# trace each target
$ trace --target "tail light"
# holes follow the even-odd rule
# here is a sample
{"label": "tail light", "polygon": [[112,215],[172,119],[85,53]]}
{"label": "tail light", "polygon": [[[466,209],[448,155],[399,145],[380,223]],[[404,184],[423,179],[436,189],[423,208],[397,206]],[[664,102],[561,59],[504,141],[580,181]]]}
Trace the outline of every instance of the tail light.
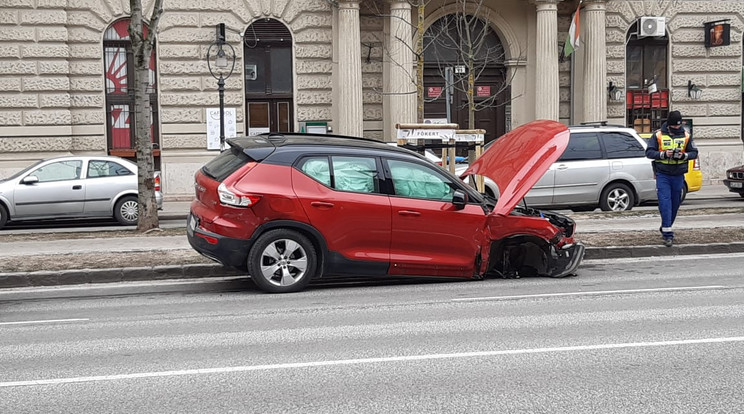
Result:
{"label": "tail light", "polygon": [[161,179],[160,172],[158,171],[155,172],[154,181],[154,190],[157,191],[161,191]]}
{"label": "tail light", "polygon": [[693,170],[700,170],[700,163],[698,158],[694,159]]}
{"label": "tail light", "polygon": [[220,202],[224,205],[239,207],[249,207],[255,204],[260,200],[261,196],[253,194],[244,194],[234,191],[228,190],[228,189],[223,182],[218,186],[217,190]]}

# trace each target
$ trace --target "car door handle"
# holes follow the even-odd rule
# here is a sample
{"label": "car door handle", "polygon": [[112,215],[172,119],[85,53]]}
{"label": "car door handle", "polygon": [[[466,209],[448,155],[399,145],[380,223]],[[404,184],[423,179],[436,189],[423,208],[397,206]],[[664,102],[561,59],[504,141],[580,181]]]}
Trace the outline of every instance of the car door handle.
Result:
{"label": "car door handle", "polygon": [[405,210],[402,210],[398,211],[398,214],[402,216],[413,217],[417,217],[421,215],[421,213],[416,211]]}
{"label": "car door handle", "polygon": [[561,164],[556,167],[559,170],[563,170],[568,169],[568,166],[564,165],[566,164]]}
{"label": "car door handle", "polygon": [[80,190],[82,189],[82,185],[75,185],[71,188],[74,190]]}
{"label": "car door handle", "polygon": [[333,203],[318,201],[314,201],[310,203],[312,207],[326,208],[330,208],[334,207],[334,204]]}

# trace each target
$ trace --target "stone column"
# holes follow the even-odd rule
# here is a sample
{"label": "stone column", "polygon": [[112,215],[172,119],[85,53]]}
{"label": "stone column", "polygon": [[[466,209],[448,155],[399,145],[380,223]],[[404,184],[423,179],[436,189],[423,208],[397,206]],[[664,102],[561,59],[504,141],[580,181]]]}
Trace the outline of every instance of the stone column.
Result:
{"label": "stone column", "polygon": [[605,25],[606,0],[584,0],[584,21],[581,27],[581,40],[585,48],[584,63],[584,97],[583,118],[584,122],[607,121],[607,83]]}
{"label": "stone column", "polygon": [[557,3],[563,0],[533,0],[536,5],[537,11],[536,46],[535,115],[535,119],[559,120],[559,73],[557,27]]}
{"label": "stone column", "polygon": [[391,135],[384,138],[395,142],[395,123],[411,123],[416,121],[416,82],[414,68],[414,55],[412,47],[413,35],[411,4],[404,0],[390,0],[390,26],[388,41],[388,57],[389,83],[386,87],[386,92],[389,96],[391,116],[386,120],[388,129]]}
{"label": "stone column", "polygon": [[339,74],[338,81],[339,116],[337,134],[359,136],[363,136],[363,123],[361,55],[359,0],[339,0],[338,29],[339,54],[338,61]]}

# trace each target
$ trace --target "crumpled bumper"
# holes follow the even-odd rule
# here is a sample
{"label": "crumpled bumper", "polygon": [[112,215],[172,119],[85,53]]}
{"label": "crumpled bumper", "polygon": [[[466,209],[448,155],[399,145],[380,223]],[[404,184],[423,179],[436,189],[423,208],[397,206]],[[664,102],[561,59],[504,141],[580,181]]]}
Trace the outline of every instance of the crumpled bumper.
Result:
{"label": "crumpled bumper", "polygon": [[556,278],[574,275],[584,256],[585,250],[585,246],[579,242],[568,244],[563,246],[559,249],[554,249],[553,254],[553,270],[550,276]]}

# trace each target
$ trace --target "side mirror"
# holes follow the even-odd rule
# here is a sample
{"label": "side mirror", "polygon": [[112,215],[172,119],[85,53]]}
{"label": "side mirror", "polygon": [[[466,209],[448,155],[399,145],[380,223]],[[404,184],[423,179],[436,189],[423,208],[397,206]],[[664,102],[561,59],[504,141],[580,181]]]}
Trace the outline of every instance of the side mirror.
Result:
{"label": "side mirror", "polygon": [[26,176],[21,180],[21,184],[28,185],[35,184],[39,182],[39,181],[38,177],[34,176]]}
{"label": "side mirror", "polygon": [[464,208],[468,201],[468,197],[466,193],[461,190],[455,190],[453,195],[452,202],[456,209],[460,210]]}

